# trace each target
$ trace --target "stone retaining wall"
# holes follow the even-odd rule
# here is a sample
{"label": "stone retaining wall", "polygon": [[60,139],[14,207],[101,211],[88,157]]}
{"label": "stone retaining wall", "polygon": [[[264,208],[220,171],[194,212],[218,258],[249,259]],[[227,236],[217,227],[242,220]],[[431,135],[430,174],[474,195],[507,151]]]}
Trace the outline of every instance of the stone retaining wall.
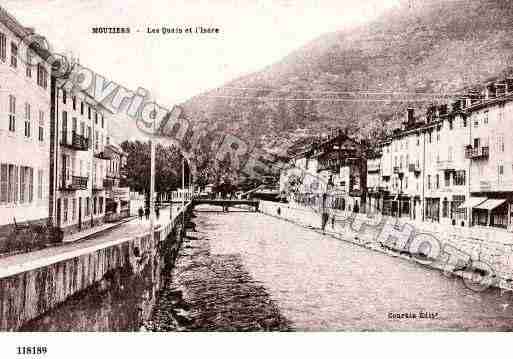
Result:
{"label": "stone retaining wall", "polygon": [[[69,298],[77,295],[85,291],[92,286],[119,277],[120,271],[126,277],[139,277],[144,276],[144,282],[149,284],[144,296],[151,300],[141,309],[141,321],[150,317],[152,304],[161,285],[161,274],[172,267],[179,249],[184,230],[182,216],[178,215],[171,223],[156,230],[154,238],[149,234],[135,238],[129,238],[66,253],[54,262],[43,266],[10,275],[0,279],[0,331],[13,331],[18,330],[28,322],[39,317],[63,303]],[[189,206],[185,206],[181,213],[189,212]]]}
{"label": "stone retaining wall", "polygon": [[[494,286],[509,289],[513,289],[512,281],[513,277],[513,234],[506,232],[496,233],[493,229],[489,230],[444,226],[436,224],[411,222],[404,220],[379,215],[371,216],[333,210],[328,211],[329,218],[323,231],[327,234],[377,251],[399,253],[405,257],[426,264],[426,258],[420,258],[419,253],[412,253],[412,239],[419,235],[428,235],[437,242],[444,251],[457,251],[459,261],[454,261],[445,255],[431,258],[430,266],[457,274],[464,277],[472,274],[464,271],[469,268],[476,269],[477,267],[487,269]],[[295,223],[315,230],[322,231],[322,218],[321,213],[311,208],[284,203],[261,201],[259,209],[263,213]],[[410,238],[407,245],[399,238],[403,235]],[[473,266],[468,266],[466,255]]]}

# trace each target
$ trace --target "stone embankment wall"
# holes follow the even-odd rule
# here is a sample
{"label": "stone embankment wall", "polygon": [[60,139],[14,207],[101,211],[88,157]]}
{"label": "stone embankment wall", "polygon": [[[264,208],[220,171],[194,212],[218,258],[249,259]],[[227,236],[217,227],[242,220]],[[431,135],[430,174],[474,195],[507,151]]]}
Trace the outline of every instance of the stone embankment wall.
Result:
{"label": "stone embankment wall", "polygon": [[[32,321],[36,321],[43,315],[65,303],[68,299],[78,297],[92,287],[107,287],[116,286],[122,288],[131,285],[136,277],[142,284],[140,294],[143,298],[140,308],[136,308],[140,322],[146,320],[151,314],[152,307],[163,280],[163,274],[171,269],[178,252],[184,231],[182,215],[177,215],[171,223],[156,230],[153,239],[150,233],[136,238],[127,238],[68,252],[52,263],[8,276],[0,279],[0,331],[15,331],[21,329]],[[190,209],[187,205],[182,212],[186,218]]]}
{"label": "stone embankment wall", "polygon": [[[496,229],[450,226],[381,216],[377,214],[373,216],[328,209],[327,221],[323,232],[321,212],[311,208],[292,204],[261,201],[259,208],[262,213],[295,223],[371,249],[403,257],[468,279],[478,274],[484,277],[480,281],[505,289],[513,289],[513,233]],[[423,248],[415,245],[424,242],[434,248]],[[438,254],[430,257],[429,252]]]}

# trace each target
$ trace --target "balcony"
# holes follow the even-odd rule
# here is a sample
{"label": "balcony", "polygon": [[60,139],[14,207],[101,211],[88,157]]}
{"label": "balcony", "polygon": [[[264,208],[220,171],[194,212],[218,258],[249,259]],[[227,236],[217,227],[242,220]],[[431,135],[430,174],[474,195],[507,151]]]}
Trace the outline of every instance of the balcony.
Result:
{"label": "balcony", "polygon": [[95,151],[94,156],[96,158],[102,160],[110,160],[112,159],[111,156],[106,153],[107,152],[101,151],[102,152]]}
{"label": "balcony", "polygon": [[474,160],[487,159],[489,158],[489,147],[487,146],[474,148],[470,146],[466,146],[468,147],[465,147],[465,158]]}
{"label": "balcony", "polygon": [[72,176],[70,180],[63,180],[60,190],[65,191],[69,191],[86,190],[87,188],[88,181],[88,177],[76,176]]}
{"label": "balcony", "polygon": [[454,171],[455,169],[455,165],[453,161],[451,160],[447,160],[443,161],[438,161],[437,164],[437,169],[440,171]]}
{"label": "balcony", "polygon": [[99,182],[95,181],[93,183],[93,191],[97,192],[105,190],[104,189],[104,185],[102,181]]}
{"label": "balcony", "polygon": [[113,189],[111,188],[115,187],[115,179],[111,178],[105,178],[103,181],[103,187],[106,189]]}
{"label": "balcony", "polygon": [[393,173],[396,174],[404,174],[404,172],[403,168],[398,166],[394,166],[393,169]]}
{"label": "balcony", "polygon": [[411,164],[409,164],[409,172],[413,172],[413,173],[417,174],[421,172],[420,165],[413,163]]}
{"label": "balcony", "polygon": [[380,171],[380,164],[369,164],[367,167],[367,172],[370,173],[375,173]]}
{"label": "balcony", "polygon": [[72,132],[71,140],[70,142],[67,136],[68,135],[63,134],[63,139],[62,137],[61,145],[72,149],[78,151],[87,151],[89,148],[89,139],[83,136],[76,133],[77,132]]}

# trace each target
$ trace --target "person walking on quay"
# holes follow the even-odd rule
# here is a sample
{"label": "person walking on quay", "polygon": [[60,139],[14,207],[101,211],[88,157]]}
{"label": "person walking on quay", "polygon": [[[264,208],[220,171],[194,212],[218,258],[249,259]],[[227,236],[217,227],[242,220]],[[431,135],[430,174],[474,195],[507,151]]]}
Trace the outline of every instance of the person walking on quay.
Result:
{"label": "person walking on quay", "polygon": [[150,214],[150,209],[151,208],[147,207],[145,209],[145,216],[146,220],[149,220]]}
{"label": "person walking on quay", "polygon": [[142,220],[144,212],[142,207],[139,207],[138,211],[139,219]]}

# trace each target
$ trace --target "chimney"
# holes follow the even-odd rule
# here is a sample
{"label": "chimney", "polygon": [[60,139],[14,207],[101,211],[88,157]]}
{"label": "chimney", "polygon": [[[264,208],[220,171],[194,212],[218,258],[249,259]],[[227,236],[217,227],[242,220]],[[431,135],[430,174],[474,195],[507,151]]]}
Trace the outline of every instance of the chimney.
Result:
{"label": "chimney", "polygon": [[407,127],[409,127],[413,126],[415,122],[414,115],[414,108],[408,108],[407,111]]}

